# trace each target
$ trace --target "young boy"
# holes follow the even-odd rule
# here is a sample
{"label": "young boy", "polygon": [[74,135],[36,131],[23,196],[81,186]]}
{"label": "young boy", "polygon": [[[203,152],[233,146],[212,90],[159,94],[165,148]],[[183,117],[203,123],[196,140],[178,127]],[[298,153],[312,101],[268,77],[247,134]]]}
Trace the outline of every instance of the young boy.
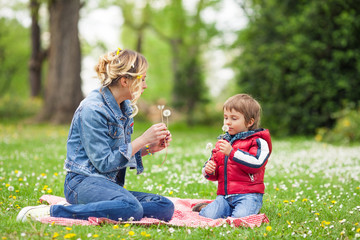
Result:
{"label": "young boy", "polygon": [[270,133],[267,129],[259,128],[261,108],[258,102],[250,96],[245,94],[239,94],[229,98],[223,105],[224,115],[224,124],[228,130],[226,134],[217,142],[208,161],[206,162],[202,171],[204,176],[209,180],[218,182],[217,198],[211,203],[207,205],[205,204],[193,208],[194,211],[200,211],[199,215],[213,219],[231,217],[239,218],[259,213],[262,206],[262,201],[265,187],[263,181],[266,165],[272,149]]}

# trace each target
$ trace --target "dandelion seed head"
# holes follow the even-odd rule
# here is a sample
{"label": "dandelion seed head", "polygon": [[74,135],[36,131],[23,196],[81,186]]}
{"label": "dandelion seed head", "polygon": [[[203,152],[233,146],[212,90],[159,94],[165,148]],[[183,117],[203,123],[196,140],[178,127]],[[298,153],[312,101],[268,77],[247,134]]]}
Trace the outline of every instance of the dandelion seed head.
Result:
{"label": "dandelion seed head", "polygon": [[227,132],[229,130],[229,126],[225,125],[223,125],[222,128],[223,132]]}
{"label": "dandelion seed head", "polygon": [[165,117],[169,117],[171,115],[171,111],[168,109],[167,109],[163,111],[163,116]]}

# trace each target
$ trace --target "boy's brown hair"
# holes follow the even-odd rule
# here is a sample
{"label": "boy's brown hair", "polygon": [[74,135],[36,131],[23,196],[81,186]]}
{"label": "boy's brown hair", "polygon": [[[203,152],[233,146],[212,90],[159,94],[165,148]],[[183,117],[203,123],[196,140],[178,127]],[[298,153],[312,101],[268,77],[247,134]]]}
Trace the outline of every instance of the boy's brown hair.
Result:
{"label": "boy's brown hair", "polygon": [[249,130],[254,130],[258,128],[259,128],[260,124],[261,108],[260,104],[253,98],[250,95],[246,94],[237,94],[227,99],[223,106],[223,109],[230,110],[228,111],[234,110],[243,114],[245,119],[245,123],[247,124],[252,120],[250,119],[254,119],[254,123],[249,128]]}

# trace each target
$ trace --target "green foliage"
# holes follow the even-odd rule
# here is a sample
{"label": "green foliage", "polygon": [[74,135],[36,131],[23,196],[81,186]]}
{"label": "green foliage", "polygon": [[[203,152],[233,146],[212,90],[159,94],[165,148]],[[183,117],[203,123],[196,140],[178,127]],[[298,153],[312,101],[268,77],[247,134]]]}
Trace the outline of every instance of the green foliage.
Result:
{"label": "green foliage", "polygon": [[168,101],[173,106],[187,115],[187,120],[190,124],[194,122],[194,110],[208,101],[208,90],[205,84],[205,69],[202,55],[212,38],[218,33],[213,23],[207,23],[200,17],[204,9],[216,6],[219,1],[210,0],[200,1],[195,5],[194,11],[187,10],[184,6],[184,1],[179,0],[169,2],[161,6],[153,6],[150,1],[145,1],[144,5],[133,4],[132,2],[126,1],[119,3],[125,19],[124,24],[124,30],[122,34],[124,43],[135,48],[141,47],[142,52],[148,59],[150,63],[149,74],[153,79],[150,79],[149,85],[153,80],[155,84],[148,87],[152,89],[153,93],[148,96],[144,95],[145,99],[150,99],[155,102],[160,96]]}
{"label": "green foliage", "polygon": [[14,95],[18,97],[27,98],[29,95],[28,70],[28,62],[30,54],[30,48],[29,50],[30,42],[29,29],[25,28],[16,21],[0,17],[0,98],[6,94]]}
{"label": "green foliage", "polygon": [[238,67],[238,83],[242,89],[251,94],[260,101],[263,107],[263,124],[275,133],[282,135],[293,134],[312,134],[320,127],[332,127],[334,122],[332,114],[339,111],[345,102],[357,102],[360,92],[359,84],[360,68],[360,42],[358,36],[360,25],[360,6],[356,0],[306,1],[282,1],[278,0],[258,1],[250,1],[253,12],[248,27],[239,33],[239,37],[236,45],[243,49],[242,54],[235,60]]}
{"label": "green foliage", "polygon": [[322,141],[340,144],[353,143],[360,142],[360,108],[356,109],[349,107],[351,108],[346,108],[335,114],[334,113],[334,117],[336,121],[335,126],[331,129],[326,128],[322,128],[318,129],[317,134],[315,138],[320,141]]}
{"label": "green foliage", "polygon": [[33,99],[27,99],[19,97],[9,96],[11,95],[7,94],[5,96],[0,98],[0,121],[3,120],[21,120],[34,116],[40,109],[42,103],[41,99],[37,98]]}

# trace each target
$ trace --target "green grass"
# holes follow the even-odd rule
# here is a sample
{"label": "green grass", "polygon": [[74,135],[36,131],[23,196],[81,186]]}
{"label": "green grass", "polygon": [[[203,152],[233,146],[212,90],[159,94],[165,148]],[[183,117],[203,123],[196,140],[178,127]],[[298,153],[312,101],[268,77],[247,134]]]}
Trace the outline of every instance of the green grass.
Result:
{"label": "green grass", "polygon": [[[183,227],[118,225],[118,228],[108,224],[101,226],[75,226],[69,227],[33,222],[17,223],[15,218],[22,207],[39,204],[38,199],[44,194],[63,196],[63,183],[65,175],[63,164],[66,154],[66,143],[68,126],[34,125],[7,122],[0,124],[0,205],[1,210],[0,235],[1,239],[53,239],[62,239],[69,237],[71,233],[76,234],[72,239],[219,239],[276,239],[280,238],[289,239],[351,239],[360,238],[360,146],[332,146],[305,138],[294,138],[273,140],[273,153],[268,163],[265,177],[266,191],[262,212],[268,216],[270,223],[254,229],[225,226],[214,228],[187,228]],[[137,176],[134,171],[128,171],[126,182],[127,189],[157,193],[167,196],[185,198],[202,198],[215,199],[216,185],[202,178],[201,169],[210,152],[205,148],[208,142],[215,143],[217,135],[221,133],[220,128],[196,127],[190,129],[181,125],[170,125],[174,141],[168,150],[167,161],[160,167],[166,151],[144,158],[145,173]],[[136,137],[150,124],[135,124]],[[128,235],[133,232],[133,236]]]}

